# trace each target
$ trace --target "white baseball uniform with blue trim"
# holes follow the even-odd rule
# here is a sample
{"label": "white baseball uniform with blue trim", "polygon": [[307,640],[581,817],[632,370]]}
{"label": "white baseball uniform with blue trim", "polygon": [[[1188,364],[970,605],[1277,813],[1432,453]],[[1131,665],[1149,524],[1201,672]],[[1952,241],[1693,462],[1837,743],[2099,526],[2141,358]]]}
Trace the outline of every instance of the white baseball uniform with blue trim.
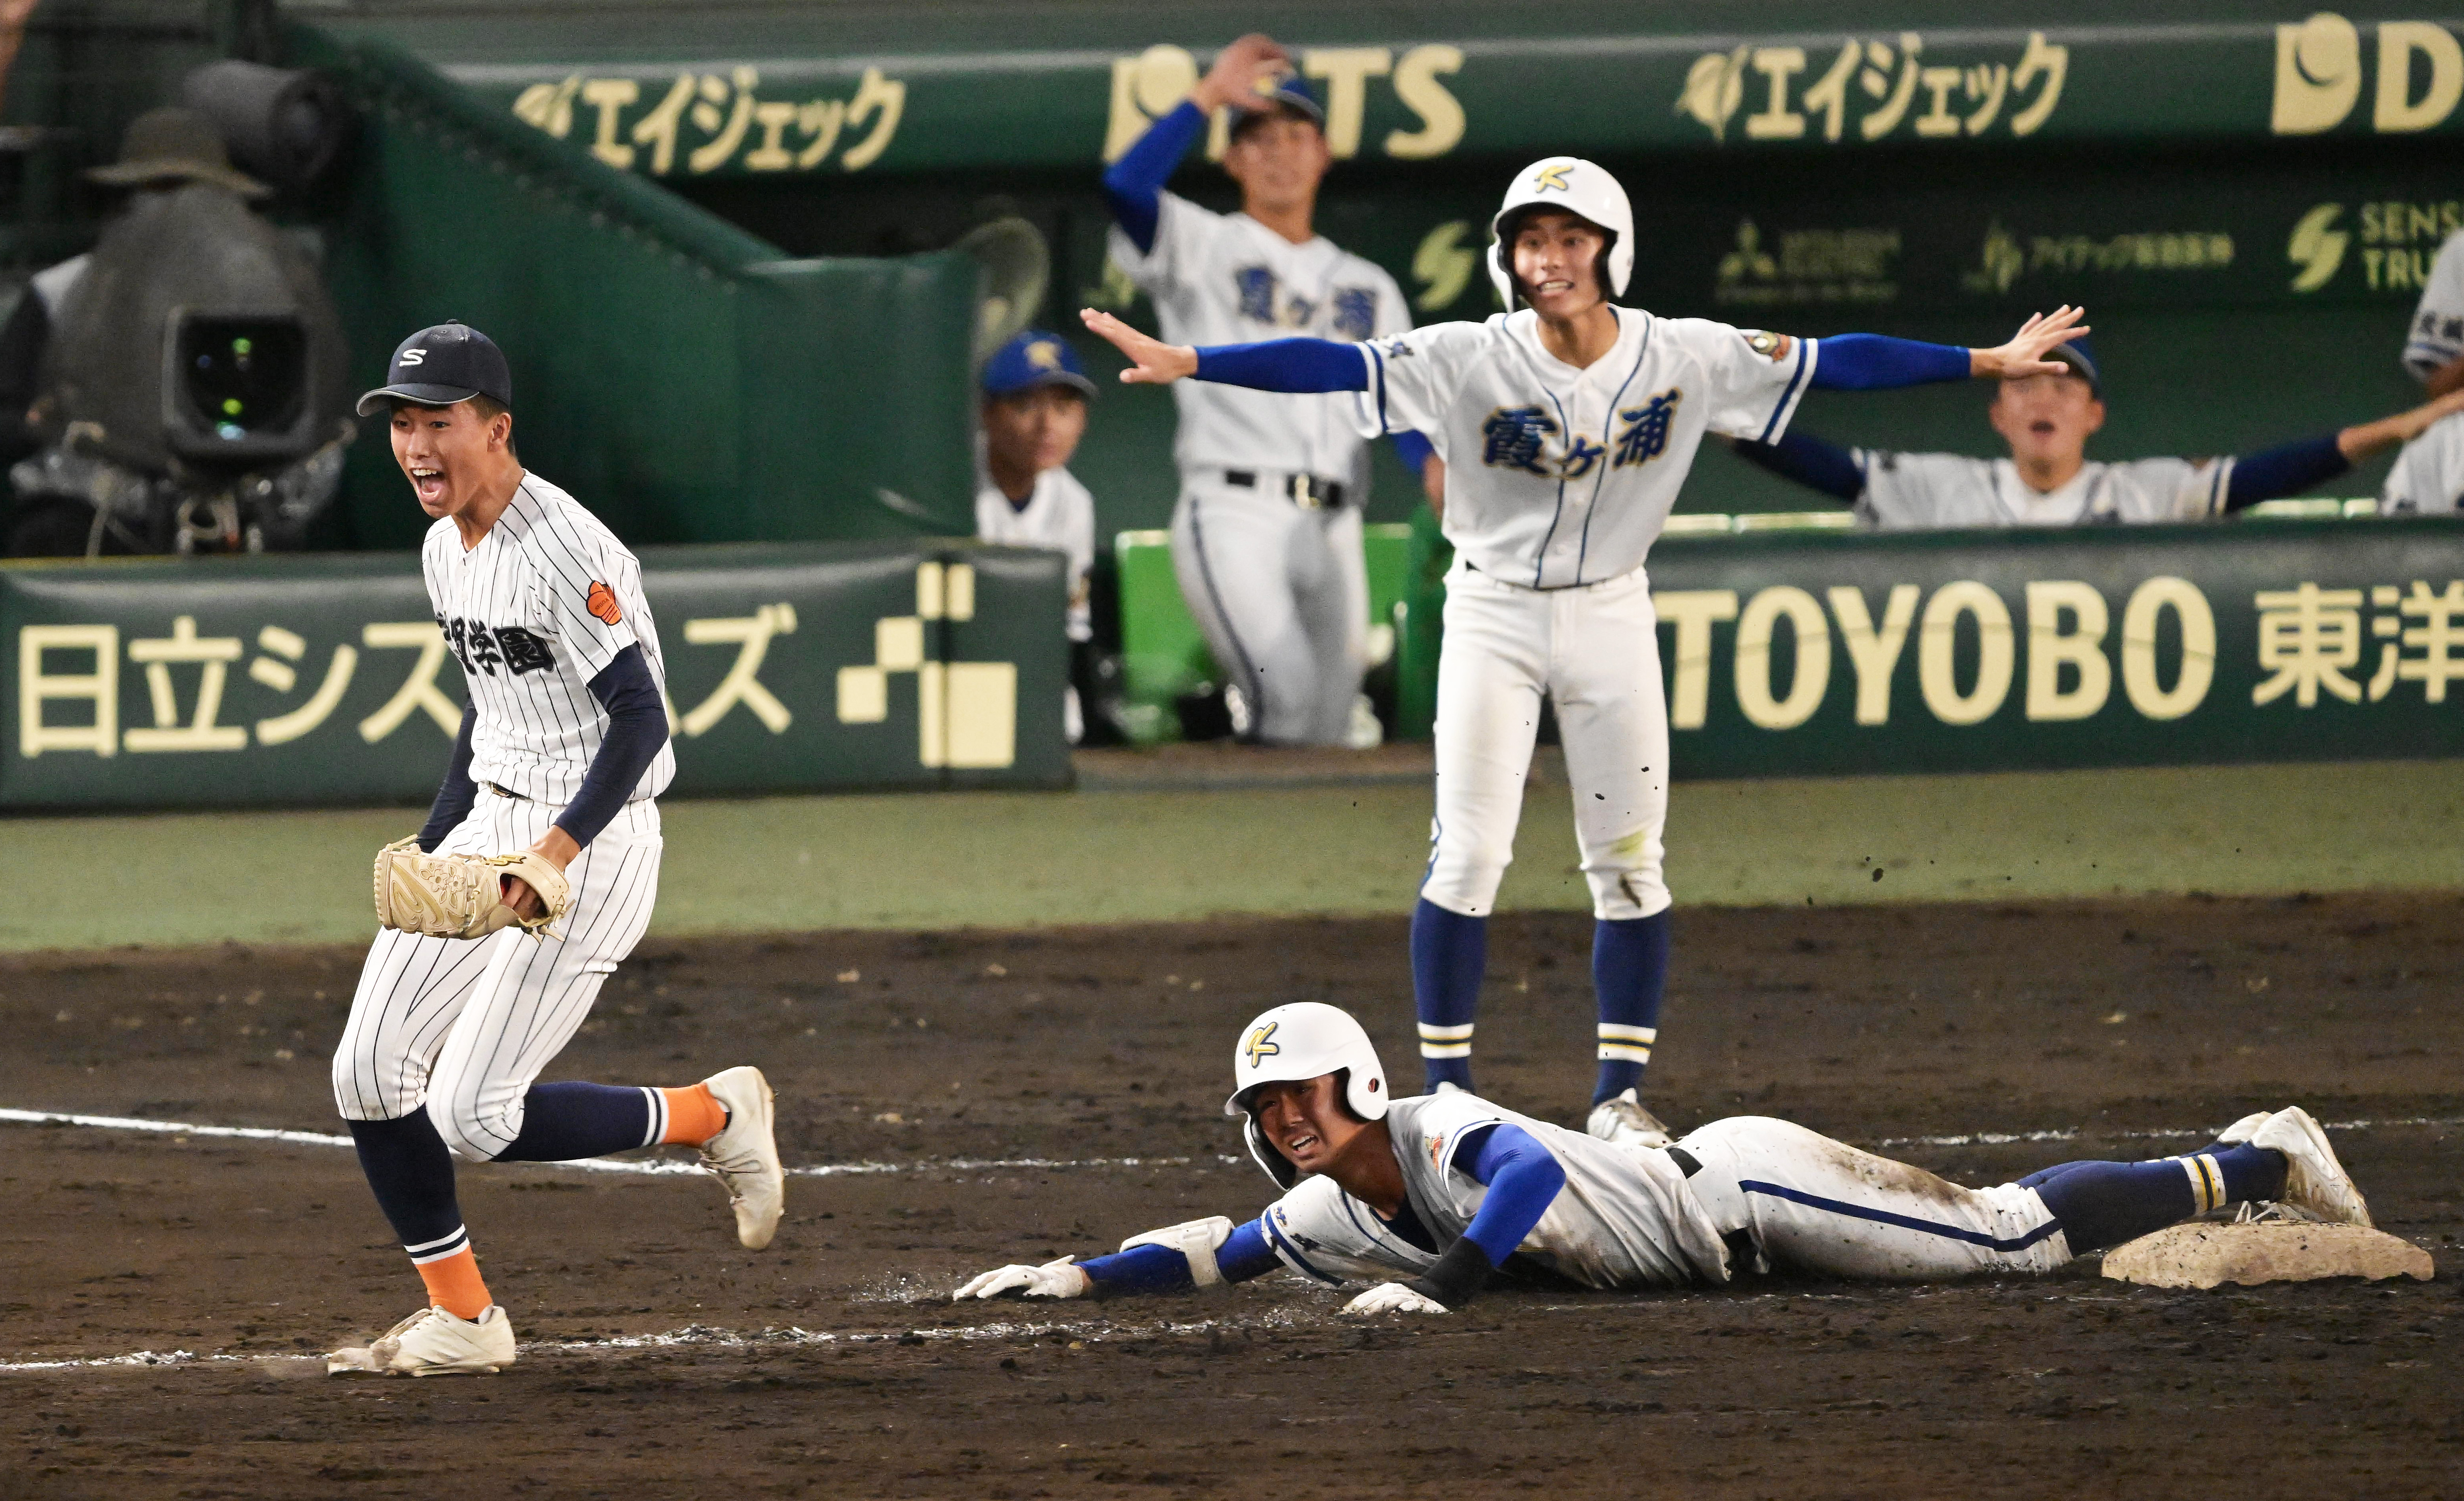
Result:
{"label": "white baseball uniform with blue trim", "polygon": [[[1177,578],[1230,690],[1237,728],[1275,742],[1332,744],[1345,740],[1367,658],[1368,591],[1362,553],[1361,510],[1368,494],[1369,457],[1343,393],[1286,394],[1184,380],[1172,386],[1178,416],[1175,452],[1181,485],[1170,533]],[[1154,246],[1145,254],[1117,227],[1109,239],[1111,260],[1154,299],[1162,339],[1184,346],[1242,343],[1302,336],[1354,342],[1412,326],[1400,288],[1383,269],[1320,236],[1296,245],[1243,213],[1218,214],[1169,192],[1160,192]],[[1325,506],[1295,499],[1293,486],[1312,479],[1342,486],[1342,505]]]}
{"label": "white baseball uniform with blue trim", "polygon": [[2401,450],[2385,482],[2379,507],[2381,515],[2451,514],[2464,510],[2464,413],[2455,413],[2438,420]]}
{"label": "white baseball uniform with blue trim", "polygon": [[2424,382],[2437,370],[2464,355],[2464,230],[2450,234],[2437,253],[2408,330],[2403,361],[2408,372]]}
{"label": "white baseball uniform with blue trim", "polygon": [[1618,338],[1606,356],[1578,370],[1547,352],[1531,310],[1425,328],[1365,344],[1370,383],[1354,399],[1364,431],[1421,430],[1447,465],[1443,531],[1458,552],[1448,582],[1436,724],[1437,805],[1433,857],[1421,896],[1463,916],[1487,916],[1508,862],[1544,694],[1555,706],[1574,804],[1577,837],[1596,917],[1646,918],[1671,905],[1661,864],[1669,755],[1656,622],[1644,565],[1707,431],[1771,442],[1783,432],[1817,365],[1817,342],[1617,307]]}
{"label": "white baseball uniform with blue trim", "polygon": [[[445,1108],[429,1110],[448,1146],[464,1159],[490,1160],[521,1133],[526,1090],[586,1018],[600,987],[644,934],[654,904],[664,842],[654,796],[673,778],[673,747],[663,746],[620,811],[566,869],[572,900],[553,938],[535,938],[516,927],[474,940],[430,938],[387,928],[373,940],[332,1068],[339,1114],[352,1120],[396,1119],[435,1097]],[[480,786],[474,806],[433,853],[495,855],[530,848],[579,790],[610,719],[587,685],[626,648],[638,645],[653,681],[665,683],[658,639],[635,558],[605,525],[560,488],[527,474],[502,516],[474,547],[466,548],[452,520],[438,520],[426,538],[422,565],[438,623],[462,669],[475,715],[472,776]],[[655,1142],[663,1122],[654,1107],[648,1142]]]}
{"label": "white baseball uniform with blue trim", "polygon": [[[1394,1101],[1386,1117],[1413,1215],[1443,1248],[1469,1225],[1487,1190],[1455,1163],[1463,1143],[1484,1127],[1510,1123],[1541,1142],[1566,1172],[1566,1184],[1516,1252],[1544,1269],[1602,1291],[1720,1284],[1744,1269],[1781,1270],[1874,1280],[1931,1280],[1983,1272],[2043,1272],[2071,1260],[2067,1242],[2035,1189],[2011,1184],[1971,1190],[1777,1119],[1740,1116],[1705,1126],[1669,1151],[1612,1144],[1503,1109],[1469,1093],[1449,1092]],[[1262,1217],[1270,1247],[1293,1270],[1328,1283],[1420,1275],[1438,1261],[1327,1177],[1304,1179]]]}
{"label": "white baseball uniform with blue trim", "polygon": [[2014,461],[1944,453],[1914,453],[1857,449],[1850,453],[1867,481],[1855,511],[1863,524],[1886,530],[1981,527],[2036,527],[2201,520],[2223,515],[2235,461],[2231,456],[2202,459],[2158,457],[2117,463],[2087,462],[2070,481],[2051,492],[2037,492],[2021,478]]}

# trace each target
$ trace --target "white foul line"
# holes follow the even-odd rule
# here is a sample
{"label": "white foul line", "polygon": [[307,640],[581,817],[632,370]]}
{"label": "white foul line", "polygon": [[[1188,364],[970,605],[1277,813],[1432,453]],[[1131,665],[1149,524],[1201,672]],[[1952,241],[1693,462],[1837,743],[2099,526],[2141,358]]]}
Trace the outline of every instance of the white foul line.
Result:
{"label": "white foul line", "polygon": [[[261,1140],[301,1145],[350,1148],[356,1143],[347,1136],[269,1128],[252,1128],[0,1108],[0,1122],[42,1126],[68,1126],[221,1139]],[[948,1171],[971,1172],[1193,1166],[1204,1159],[1184,1157],[1057,1159],[1031,1158],[998,1159],[962,1159],[904,1162],[866,1160],[785,1168],[786,1175],[820,1178]],[[508,1165],[560,1168],[639,1176],[688,1174],[703,1172],[698,1163],[671,1159],[627,1160],[603,1158],[550,1163],[516,1163]],[[1227,1165],[1239,1162],[1239,1158],[1220,1156],[1214,1160]]]}
{"label": "white foul line", "polygon": [[[519,1355],[616,1353],[653,1349],[737,1347],[749,1350],[789,1349],[840,1344],[871,1344],[938,1340],[1031,1339],[1055,1332],[1131,1340],[1203,1333],[1211,1329],[1291,1323],[1292,1315],[1281,1313],[1247,1320],[1153,1321],[1133,1324],[1054,1322],[1042,1323],[1001,1322],[980,1325],[844,1334],[790,1327],[743,1332],[694,1324],[671,1333],[563,1341],[524,1341],[517,1347]],[[115,1357],[0,1362],[0,1374],[120,1367],[162,1367],[271,1363],[328,1359],[324,1354],[203,1354],[176,1349],[168,1352],[142,1351]]]}
{"label": "white foul line", "polygon": [[[347,1148],[355,1145],[348,1136],[270,1128],[240,1127],[0,1108],[0,1123],[89,1128],[224,1139],[263,1140],[290,1144]],[[1032,1158],[991,1159],[963,1159],[901,1162],[864,1160],[786,1168],[787,1175],[819,1178],[952,1171],[980,1172],[1191,1166],[1206,1159],[1183,1157],[1062,1159]],[[1881,1138],[1874,1145],[1893,1149],[1912,1146],[1953,1147],[2102,1139],[2211,1139],[2219,1128],[2138,1130],[2064,1128],[2016,1133],[1979,1133]],[[670,1159],[629,1160],[602,1158],[553,1163],[508,1164],[642,1176],[688,1174],[703,1171],[697,1163]],[[2345,1132],[2410,1128],[2452,1128],[2464,1126],[2464,1116],[2325,1121],[2326,1129]],[[1236,1166],[1241,1158],[1215,1154],[1214,1163]]]}

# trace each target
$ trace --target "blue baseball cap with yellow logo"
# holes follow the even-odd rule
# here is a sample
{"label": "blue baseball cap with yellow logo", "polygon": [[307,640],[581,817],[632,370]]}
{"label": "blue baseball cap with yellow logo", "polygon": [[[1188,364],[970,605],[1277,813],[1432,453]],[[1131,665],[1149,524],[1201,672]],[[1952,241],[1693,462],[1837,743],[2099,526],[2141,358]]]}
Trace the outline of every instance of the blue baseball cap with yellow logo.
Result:
{"label": "blue baseball cap with yellow logo", "polygon": [[1041,386],[1057,385],[1072,386],[1090,398],[1097,389],[1070,344],[1058,334],[1041,330],[1027,330],[1014,337],[992,355],[983,367],[979,385],[985,396],[995,398],[1010,396]]}

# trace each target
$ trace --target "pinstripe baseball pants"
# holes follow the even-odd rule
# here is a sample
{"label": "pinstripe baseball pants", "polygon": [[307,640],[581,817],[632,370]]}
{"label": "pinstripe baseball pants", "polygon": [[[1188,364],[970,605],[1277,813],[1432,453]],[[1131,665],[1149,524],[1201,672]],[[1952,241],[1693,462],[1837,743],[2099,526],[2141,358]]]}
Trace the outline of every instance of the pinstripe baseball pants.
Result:
{"label": "pinstripe baseball pants", "polygon": [[[447,1147],[466,1160],[491,1160],[510,1146],[522,1130],[526,1090],[584,1021],[602,984],[639,941],[653,909],[663,845],[655,802],[643,798],[627,805],[571,864],[571,907],[556,926],[565,937],[538,938],[513,928],[477,940],[445,939],[383,930],[371,946],[332,1071],[337,1106],[345,1120],[395,1119],[426,1105]],[[473,811],[439,847],[437,853],[498,853],[526,849],[545,833],[558,808],[483,789]]]}

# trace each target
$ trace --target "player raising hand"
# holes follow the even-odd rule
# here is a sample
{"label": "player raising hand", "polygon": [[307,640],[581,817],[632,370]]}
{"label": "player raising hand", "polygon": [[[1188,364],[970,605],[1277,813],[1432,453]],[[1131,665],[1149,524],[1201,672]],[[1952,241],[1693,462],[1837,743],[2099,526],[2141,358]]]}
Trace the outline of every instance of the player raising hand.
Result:
{"label": "player raising hand", "polygon": [[1572,789],[1582,867],[1594,897],[1598,1072],[1589,1130],[1606,1138],[1663,1145],[1666,1130],[1639,1104],[1639,1090],[1657,1033],[1669,945],[1661,839],[1670,755],[1655,614],[1644,564],[1706,432],[1773,442],[1807,387],[1880,388],[1964,379],[2059,373],[2049,352],[2087,331],[2075,308],[2031,318],[2006,345],[1975,350],[1858,334],[1810,340],[1618,307],[1635,257],[1633,219],[1623,188],[1595,164],[1555,156],[1517,173],[1494,220],[1488,269],[1508,313],[1350,344],[1305,338],[1207,347],[1169,346],[1092,309],[1083,319],[1133,361],[1124,382],[1207,381],[1283,392],[1352,391],[1364,432],[1423,431],[1444,464],[1443,532],[1457,550],[1447,587],[1438,690],[1435,848],[1411,927],[1412,968],[1428,1084],[1470,1089],[1469,1060],[1485,950],[1485,922],[1508,862],[1544,695],[1554,703]]}

